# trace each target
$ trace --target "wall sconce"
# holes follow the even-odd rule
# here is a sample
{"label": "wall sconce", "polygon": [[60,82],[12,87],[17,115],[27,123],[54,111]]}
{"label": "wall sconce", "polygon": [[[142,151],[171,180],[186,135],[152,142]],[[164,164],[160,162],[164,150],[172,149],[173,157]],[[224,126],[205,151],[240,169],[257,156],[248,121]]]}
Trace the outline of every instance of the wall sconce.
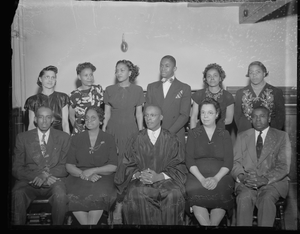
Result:
{"label": "wall sconce", "polygon": [[121,47],[122,52],[126,52],[128,49],[128,45],[126,41],[125,40],[124,34],[123,32]]}

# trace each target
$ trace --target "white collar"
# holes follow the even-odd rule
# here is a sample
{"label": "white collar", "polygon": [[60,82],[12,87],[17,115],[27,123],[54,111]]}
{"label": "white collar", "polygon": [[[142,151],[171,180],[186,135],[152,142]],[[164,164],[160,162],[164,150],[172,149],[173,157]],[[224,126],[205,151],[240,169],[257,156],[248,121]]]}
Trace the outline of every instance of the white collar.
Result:
{"label": "white collar", "polygon": [[153,131],[149,129],[147,129],[148,134],[151,134],[155,136],[156,137],[158,137],[161,131],[161,127],[160,126],[157,130]]}
{"label": "white collar", "polygon": [[39,139],[41,142],[43,134],[45,134],[45,140],[47,143],[48,139],[50,132],[50,128],[46,131],[48,132],[42,133],[44,132],[40,132],[42,131],[38,128],[37,127]]}

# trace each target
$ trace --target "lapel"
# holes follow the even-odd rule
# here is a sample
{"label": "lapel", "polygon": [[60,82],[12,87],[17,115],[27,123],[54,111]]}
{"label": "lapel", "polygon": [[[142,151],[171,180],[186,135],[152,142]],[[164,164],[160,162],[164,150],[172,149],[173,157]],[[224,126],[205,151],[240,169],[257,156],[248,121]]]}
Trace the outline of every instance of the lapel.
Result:
{"label": "lapel", "polygon": [[254,164],[255,166],[257,163],[257,155],[256,151],[255,134],[255,130],[252,128],[249,132],[246,139],[246,144],[247,150],[250,156],[250,157]]}
{"label": "lapel", "polygon": [[157,101],[158,104],[162,107],[164,103],[164,99],[163,90],[162,82],[160,81],[159,81],[156,86],[154,91],[155,97]]}
{"label": "lapel", "polygon": [[31,131],[30,140],[30,149],[31,153],[30,154],[32,158],[32,159],[38,166],[43,160],[42,151],[41,151],[39,139],[38,134],[37,128],[35,128],[35,129]]}
{"label": "lapel", "polygon": [[165,108],[163,108],[164,110],[166,107],[170,107],[173,101],[174,103],[176,96],[180,90],[181,87],[179,82],[176,78],[175,76],[174,80],[171,85],[165,98],[163,105]]}
{"label": "lapel", "polygon": [[262,163],[266,158],[267,157],[269,156],[271,151],[275,148],[277,140],[276,141],[276,137],[277,139],[275,131],[270,127],[266,136],[265,141],[263,145],[263,150],[262,148],[261,156],[258,162],[258,164]]}
{"label": "lapel", "polygon": [[52,132],[52,128],[50,128],[50,130],[48,140],[46,147],[47,153],[49,156],[51,160],[52,156],[51,158],[52,154],[52,153],[55,148],[55,139],[56,139],[54,135],[55,135],[53,131]]}

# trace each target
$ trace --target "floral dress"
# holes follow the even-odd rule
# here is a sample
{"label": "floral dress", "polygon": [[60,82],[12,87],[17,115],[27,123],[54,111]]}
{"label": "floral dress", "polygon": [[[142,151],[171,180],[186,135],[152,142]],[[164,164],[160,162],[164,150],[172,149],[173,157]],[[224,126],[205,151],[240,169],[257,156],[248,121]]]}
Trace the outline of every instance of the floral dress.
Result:
{"label": "floral dress", "polygon": [[249,85],[237,91],[236,95],[235,100],[236,105],[235,106],[234,119],[238,129],[238,133],[246,130],[252,128],[251,119],[252,110],[259,106],[263,106],[269,109],[271,113],[271,119],[270,126],[277,129],[282,130],[285,120],[285,112],[284,99],[282,90],[271,85],[267,83],[263,88],[258,96],[255,93],[251,85]]}
{"label": "floral dress", "polygon": [[75,120],[73,128],[72,135],[82,132],[85,130],[85,124],[84,120],[85,110],[90,106],[95,106],[100,107],[103,102],[103,88],[99,85],[92,85],[90,89],[84,90],[77,89],[71,92],[70,97],[70,104],[75,111]]}

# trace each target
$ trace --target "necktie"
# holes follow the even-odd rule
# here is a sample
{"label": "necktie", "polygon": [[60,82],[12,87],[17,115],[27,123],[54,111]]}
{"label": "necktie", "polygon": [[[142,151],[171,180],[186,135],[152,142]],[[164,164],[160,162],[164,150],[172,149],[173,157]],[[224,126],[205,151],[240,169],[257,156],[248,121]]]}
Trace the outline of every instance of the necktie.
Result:
{"label": "necktie", "polygon": [[44,133],[42,137],[42,142],[40,146],[41,148],[42,153],[44,157],[47,157],[46,152],[46,144],[45,139],[46,135]]}
{"label": "necktie", "polygon": [[261,130],[258,136],[256,146],[257,156],[257,160],[259,160],[263,146],[263,140],[261,135],[262,133],[262,132]]}

